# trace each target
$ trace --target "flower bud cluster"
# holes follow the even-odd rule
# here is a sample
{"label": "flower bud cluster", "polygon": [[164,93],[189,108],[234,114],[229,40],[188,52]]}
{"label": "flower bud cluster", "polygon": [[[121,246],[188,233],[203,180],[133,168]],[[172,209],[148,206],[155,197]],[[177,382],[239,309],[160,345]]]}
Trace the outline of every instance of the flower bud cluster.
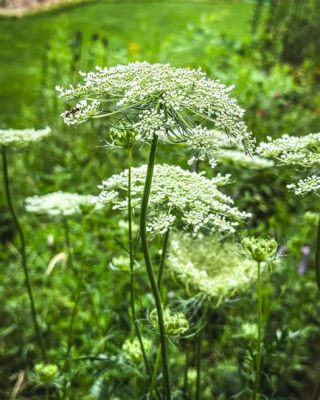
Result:
{"label": "flower bud cluster", "polygon": [[117,147],[121,147],[127,149],[131,148],[136,138],[136,133],[132,127],[128,124],[123,123],[119,123],[118,127],[117,128],[113,127],[110,129],[109,134],[111,145]]}
{"label": "flower bud cluster", "polygon": [[34,370],[39,379],[41,383],[45,384],[49,384],[53,382],[58,376],[59,372],[59,370],[57,366],[53,364],[48,364],[38,363],[40,364],[36,364]]}
{"label": "flower bud cluster", "polygon": [[[143,355],[139,341],[137,338],[133,338],[135,339],[125,339],[127,340],[123,343],[122,350],[123,352],[125,357],[130,360],[133,364],[137,364],[143,361]],[[149,339],[143,338],[142,339],[142,340],[145,352],[148,354],[152,351],[152,343]]]}
{"label": "flower bud cluster", "polygon": [[272,258],[276,254],[277,248],[277,242],[273,239],[262,239],[251,237],[242,239],[242,245],[243,247],[252,259],[258,262],[263,262],[268,260]]}
{"label": "flower bud cluster", "polygon": [[[189,323],[185,315],[181,312],[175,313],[168,309],[165,309],[163,312],[164,326],[166,335],[174,337],[180,336],[187,332],[189,328]],[[153,326],[157,331],[159,331],[157,310],[155,309],[149,314],[150,321]]]}

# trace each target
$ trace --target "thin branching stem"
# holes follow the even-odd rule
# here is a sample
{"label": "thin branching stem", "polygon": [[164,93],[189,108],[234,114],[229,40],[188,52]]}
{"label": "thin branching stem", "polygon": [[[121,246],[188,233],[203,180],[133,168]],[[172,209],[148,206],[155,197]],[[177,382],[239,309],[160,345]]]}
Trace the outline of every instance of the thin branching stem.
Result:
{"label": "thin branching stem", "polygon": [[262,305],[262,295],[261,272],[261,262],[256,263],[258,267],[257,286],[257,312],[258,316],[257,333],[258,337],[257,338],[256,363],[255,380],[254,386],[253,399],[256,400],[259,398],[260,387],[261,367],[261,361],[262,339],[263,322]]}
{"label": "thin branching stem", "polygon": [[155,276],[152,265],[149,249],[147,233],[147,215],[149,199],[151,188],[158,139],[157,135],[154,135],[152,140],[147,169],[147,171],[141,207],[140,222],[140,230],[142,246],[146,267],[151,288],[155,301],[158,319],[160,338],[162,357],[163,378],[164,386],[164,400],[171,400],[170,382],[169,375],[169,370],[167,356],[167,342],[166,338],[163,314],[163,309],[160,294]]}
{"label": "thin branching stem", "polygon": [[29,300],[34,328],[40,347],[42,355],[44,361],[48,361],[47,360],[46,350],[38,321],[36,309],[34,300],[32,287],[27,263],[26,248],[24,233],[19,221],[13,205],[13,201],[10,186],[8,167],[7,153],[5,147],[2,147],[3,176],[5,194],[8,206],[10,212],[15,225],[17,229],[20,241],[20,249],[21,265],[24,273],[25,283],[26,288]]}

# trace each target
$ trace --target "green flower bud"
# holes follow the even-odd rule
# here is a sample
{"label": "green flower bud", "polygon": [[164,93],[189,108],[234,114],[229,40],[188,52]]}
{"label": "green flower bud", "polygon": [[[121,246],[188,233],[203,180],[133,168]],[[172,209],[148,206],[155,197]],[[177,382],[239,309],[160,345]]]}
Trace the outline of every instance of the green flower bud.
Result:
{"label": "green flower bud", "polygon": [[272,239],[262,239],[251,237],[250,238],[246,238],[241,241],[242,245],[247,252],[252,258],[254,260],[258,262],[262,262],[267,260],[276,254],[277,246],[277,242]]}
{"label": "green flower bud", "polygon": [[57,366],[53,364],[48,364],[38,363],[40,364],[36,364],[34,369],[36,374],[37,374],[41,382],[41,383],[48,384],[53,382],[58,375],[59,371]]}
{"label": "green flower bud", "polygon": [[[181,312],[177,313],[172,313],[169,309],[165,309],[163,313],[165,332],[168,336],[179,336],[185,333],[189,328],[189,323],[185,315]],[[150,320],[155,329],[159,330],[159,329],[157,312],[155,308],[150,314]]]}
{"label": "green flower bud", "polygon": [[[143,356],[140,344],[138,338],[133,338],[135,339],[127,339],[124,343],[122,347],[122,350],[126,358],[130,360],[132,363],[137,364],[143,360]],[[152,349],[152,342],[148,339],[144,338],[142,340],[145,351],[148,355]]]}
{"label": "green flower bud", "polygon": [[128,124],[122,123],[120,124],[119,124],[117,128],[111,128],[109,133],[111,140],[112,144],[115,146],[126,148],[130,148],[133,144],[135,140],[135,131]]}

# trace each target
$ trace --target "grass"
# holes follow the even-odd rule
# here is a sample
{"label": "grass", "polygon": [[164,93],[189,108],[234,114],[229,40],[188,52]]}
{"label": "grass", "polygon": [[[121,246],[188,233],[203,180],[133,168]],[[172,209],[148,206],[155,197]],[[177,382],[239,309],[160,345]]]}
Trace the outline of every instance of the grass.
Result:
{"label": "grass", "polygon": [[69,30],[71,35],[77,31],[81,31],[85,37],[89,37],[97,31],[107,37],[111,51],[127,47],[129,42],[138,42],[142,49],[144,58],[153,62],[157,61],[157,50],[166,38],[186,29],[188,24],[196,23],[204,16],[212,15],[212,22],[219,31],[237,35],[239,31],[243,32],[249,29],[248,21],[251,16],[252,3],[243,1],[205,1],[127,2],[123,1],[109,2],[93,1],[79,5],[70,5],[46,12],[42,12],[19,18],[0,17],[0,85],[2,89],[0,95],[0,100],[2,107],[0,122],[2,126],[23,127],[28,123],[22,109],[27,105],[35,105],[38,97],[41,61],[44,47],[56,33],[61,28]]}

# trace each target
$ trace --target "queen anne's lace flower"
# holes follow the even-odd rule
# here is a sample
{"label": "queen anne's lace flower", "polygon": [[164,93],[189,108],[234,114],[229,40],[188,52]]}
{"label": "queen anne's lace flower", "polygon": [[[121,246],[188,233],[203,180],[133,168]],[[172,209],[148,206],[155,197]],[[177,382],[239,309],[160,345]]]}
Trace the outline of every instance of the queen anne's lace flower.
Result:
{"label": "queen anne's lace flower", "polygon": [[243,152],[235,150],[224,149],[226,150],[221,150],[217,152],[216,157],[218,161],[227,164],[235,165],[240,167],[257,170],[262,169],[273,167],[275,163],[271,160],[254,155],[247,154]]}
{"label": "queen anne's lace flower", "polygon": [[300,196],[304,196],[311,193],[316,192],[320,190],[320,176],[314,175],[310,176],[305,179],[301,179],[296,183],[298,184],[293,184],[287,185],[288,188],[294,191],[295,194]]}
{"label": "queen anne's lace flower", "polygon": [[[276,158],[284,164],[300,166],[309,169],[319,169],[320,163],[320,133],[312,133],[307,135],[299,137],[284,135],[281,138],[273,140],[270,137],[268,142],[259,144],[257,151],[264,156]],[[303,196],[313,192],[317,192],[320,188],[320,176],[315,174],[314,174],[304,179],[301,179],[296,183],[291,184],[286,187],[293,190],[295,194]]]}
{"label": "queen anne's lace flower", "polygon": [[186,288],[190,295],[198,294],[211,301],[218,304],[224,299],[233,297],[236,294],[246,289],[257,278],[257,271],[255,263],[242,256],[234,244],[221,244],[212,236],[206,237],[206,236],[195,239],[187,235],[176,235],[171,242],[168,260],[168,268],[172,273]]}
{"label": "queen anne's lace flower", "polygon": [[64,119],[65,123],[68,125],[75,125],[84,122],[98,113],[99,113],[99,109],[100,103],[98,100],[95,100],[90,103],[89,104],[87,100],[81,100],[74,108],[61,114],[61,115]]}
{"label": "queen anne's lace flower", "polygon": [[81,195],[73,193],[61,192],[62,191],[50,193],[42,196],[36,196],[28,197],[25,202],[26,210],[31,213],[40,214],[45,214],[54,217],[66,217],[88,213],[94,209],[102,206],[97,201],[97,197],[89,195]]}
{"label": "queen anne's lace flower", "polygon": [[48,127],[45,128],[36,130],[37,129],[24,129],[20,130],[16,129],[0,129],[0,146],[7,147],[24,147],[34,142],[38,142],[51,133],[51,129]]}
{"label": "queen anne's lace flower", "polygon": [[251,135],[248,131],[243,119],[244,110],[240,108],[235,99],[229,96],[232,87],[228,87],[219,82],[210,79],[200,70],[174,68],[167,64],[150,64],[146,62],[137,62],[126,65],[120,65],[108,68],[101,68],[97,67],[95,72],[81,73],[84,83],[64,89],[57,87],[60,97],[67,101],[78,99],[83,99],[75,108],[63,114],[66,124],[85,122],[89,117],[118,117],[116,122],[124,119],[130,121],[137,132],[138,138],[148,140],[157,134],[161,140],[180,141],[193,134],[190,129],[205,120],[212,123],[215,127],[249,146],[252,141]]}
{"label": "queen anne's lace flower", "polygon": [[274,165],[274,162],[258,156],[246,153],[242,142],[231,136],[223,132],[215,130],[211,130],[205,127],[198,126],[192,130],[192,134],[186,140],[187,145],[194,153],[192,157],[189,161],[190,164],[197,160],[208,160],[213,168],[218,162],[230,164],[252,169],[261,169],[270,167]]}
{"label": "queen anne's lace flower", "polygon": [[[189,172],[177,166],[161,165],[155,165],[154,174],[149,202],[149,231],[153,233],[163,233],[173,226],[181,227],[196,232],[203,229],[225,233],[234,232],[235,228],[241,220],[250,215],[239,211],[233,204],[233,200],[218,190],[218,186],[226,183],[226,178],[219,175],[211,180],[200,174]],[[127,210],[127,193],[128,171],[125,171],[102,182],[100,198],[101,203],[112,204],[114,209]],[[132,169],[132,208],[139,208],[141,204],[147,167],[146,165]]]}
{"label": "queen anne's lace flower", "polygon": [[320,133],[313,133],[300,137],[290,136],[286,134],[281,137],[281,138],[273,140],[269,137],[267,142],[263,142],[258,146],[257,151],[259,154],[265,157],[272,157],[278,159],[284,164],[299,165],[310,168],[320,165]]}

